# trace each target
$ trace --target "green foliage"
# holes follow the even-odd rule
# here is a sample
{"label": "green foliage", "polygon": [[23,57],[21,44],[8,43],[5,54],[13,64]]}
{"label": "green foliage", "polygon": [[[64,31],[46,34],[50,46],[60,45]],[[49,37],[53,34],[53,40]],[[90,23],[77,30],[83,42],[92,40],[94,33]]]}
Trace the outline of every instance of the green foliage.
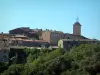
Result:
{"label": "green foliage", "polygon": [[1,73],[8,68],[8,64],[6,63],[0,62],[0,73]]}
{"label": "green foliage", "polygon": [[68,70],[62,73],[61,75],[90,75],[90,74],[84,71],[82,71],[79,69],[77,70]]}
{"label": "green foliage", "polygon": [[27,48],[23,50],[26,52],[27,58],[27,63],[30,63],[39,56],[40,52],[40,50],[38,49],[33,48],[35,49],[27,49]]}
{"label": "green foliage", "polygon": [[21,75],[23,73],[21,73],[23,70],[23,65],[19,64],[15,65],[11,65],[8,69],[9,70],[5,70],[4,73],[0,74],[3,75]]}
{"label": "green foliage", "polygon": [[46,53],[48,54],[44,57],[45,58],[43,59],[47,61],[53,59],[60,56],[61,54],[62,56],[65,52],[65,51],[61,49],[57,49],[49,53]]}
{"label": "green foliage", "polygon": [[82,44],[84,45],[80,45],[80,46],[75,48],[75,47],[71,49],[71,51],[69,53],[70,56],[73,61],[77,64],[78,64],[79,68],[83,70],[82,71],[84,70],[90,74],[93,75],[95,75],[100,72],[100,66],[98,65],[97,67],[97,65],[100,61],[99,57],[100,59],[100,45],[98,44]]}
{"label": "green foliage", "polygon": [[27,63],[23,65],[21,64],[17,64],[9,66],[9,68],[1,74],[4,75],[100,75],[100,44],[83,44],[78,47],[73,47],[70,51],[66,51],[62,49],[59,49],[61,48],[55,50],[43,49],[39,50],[37,49],[25,49],[25,51],[27,55]]}

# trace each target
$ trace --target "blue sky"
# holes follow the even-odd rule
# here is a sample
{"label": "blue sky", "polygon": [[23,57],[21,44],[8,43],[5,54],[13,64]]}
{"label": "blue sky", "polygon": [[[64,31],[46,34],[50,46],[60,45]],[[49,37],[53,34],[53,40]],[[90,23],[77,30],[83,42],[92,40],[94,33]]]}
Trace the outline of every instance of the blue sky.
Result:
{"label": "blue sky", "polygon": [[55,30],[59,30],[68,33],[72,33],[73,31],[73,25],[76,21],[77,16],[79,17],[79,21],[82,25],[82,35],[83,35],[89,38],[93,38],[100,39],[100,32],[99,34],[100,26],[100,0],[0,0],[0,32],[7,32],[11,29],[13,29],[19,27],[29,27],[34,29],[35,28],[50,29]]}

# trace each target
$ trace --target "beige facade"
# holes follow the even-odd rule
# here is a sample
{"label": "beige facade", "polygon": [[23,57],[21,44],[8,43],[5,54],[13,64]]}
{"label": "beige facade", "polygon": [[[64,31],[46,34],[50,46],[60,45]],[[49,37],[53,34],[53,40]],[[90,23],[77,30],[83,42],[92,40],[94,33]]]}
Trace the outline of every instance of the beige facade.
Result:
{"label": "beige facade", "polygon": [[0,33],[0,39],[7,38],[11,37],[9,36],[11,35],[7,34]]}
{"label": "beige facade", "polygon": [[57,45],[58,41],[61,39],[63,39],[64,35],[64,33],[59,31],[45,31],[43,32],[42,33],[42,40],[44,40],[48,42],[52,45]]}
{"label": "beige facade", "polygon": [[49,31],[43,31],[42,34],[41,39],[46,41],[50,43],[51,41],[50,40],[51,32]]}
{"label": "beige facade", "polygon": [[48,31],[44,31],[42,34],[42,40],[44,40],[48,42],[52,45],[57,45],[59,40],[62,39],[75,39],[73,40],[80,39],[88,39],[86,37],[78,35],[69,34],[67,33],[65,34],[61,32],[54,32]]}

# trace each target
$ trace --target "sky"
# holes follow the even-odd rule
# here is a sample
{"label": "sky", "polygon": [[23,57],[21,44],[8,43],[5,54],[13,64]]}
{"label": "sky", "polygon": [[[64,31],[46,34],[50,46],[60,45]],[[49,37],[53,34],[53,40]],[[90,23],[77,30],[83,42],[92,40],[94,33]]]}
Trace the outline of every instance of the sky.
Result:
{"label": "sky", "polygon": [[77,16],[79,19],[78,21],[81,23],[82,27],[82,33],[80,33],[84,36],[92,39],[93,38],[99,39],[100,41],[100,32],[99,34],[100,28],[100,0],[0,0],[0,32],[4,32],[5,33],[9,32],[9,30],[14,29],[20,27],[29,27],[33,29],[37,28],[44,29],[49,29],[62,31],[66,33],[73,33],[73,25],[76,21]]}

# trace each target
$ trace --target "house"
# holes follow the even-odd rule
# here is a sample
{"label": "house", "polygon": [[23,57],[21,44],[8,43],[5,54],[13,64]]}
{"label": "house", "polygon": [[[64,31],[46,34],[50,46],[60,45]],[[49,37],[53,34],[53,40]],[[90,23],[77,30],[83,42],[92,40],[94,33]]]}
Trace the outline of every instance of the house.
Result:
{"label": "house", "polygon": [[58,46],[58,47],[63,48],[67,50],[71,49],[73,46],[79,46],[81,44],[85,44],[96,43],[100,43],[100,41],[93,39],[61,39],[60,41],[59,39]]}
{"label": "house", "polygon": [[15,34],[16,36],[16,34],[20,35],[24,35],[30,38],[36,39],[40,39],[41,33],[42,33],[42,29],[36,29],[38,28],[34,29],[30,29],[29,27],[22,27],[14,29],[13,29],[9,31],[9,34]]}
{"label": "house", "polygon": [[11,46],[18,46],[31,47],[49,47],[49,43],[43,40],[38,40],[26,39],[12,39],[11,42]]}

